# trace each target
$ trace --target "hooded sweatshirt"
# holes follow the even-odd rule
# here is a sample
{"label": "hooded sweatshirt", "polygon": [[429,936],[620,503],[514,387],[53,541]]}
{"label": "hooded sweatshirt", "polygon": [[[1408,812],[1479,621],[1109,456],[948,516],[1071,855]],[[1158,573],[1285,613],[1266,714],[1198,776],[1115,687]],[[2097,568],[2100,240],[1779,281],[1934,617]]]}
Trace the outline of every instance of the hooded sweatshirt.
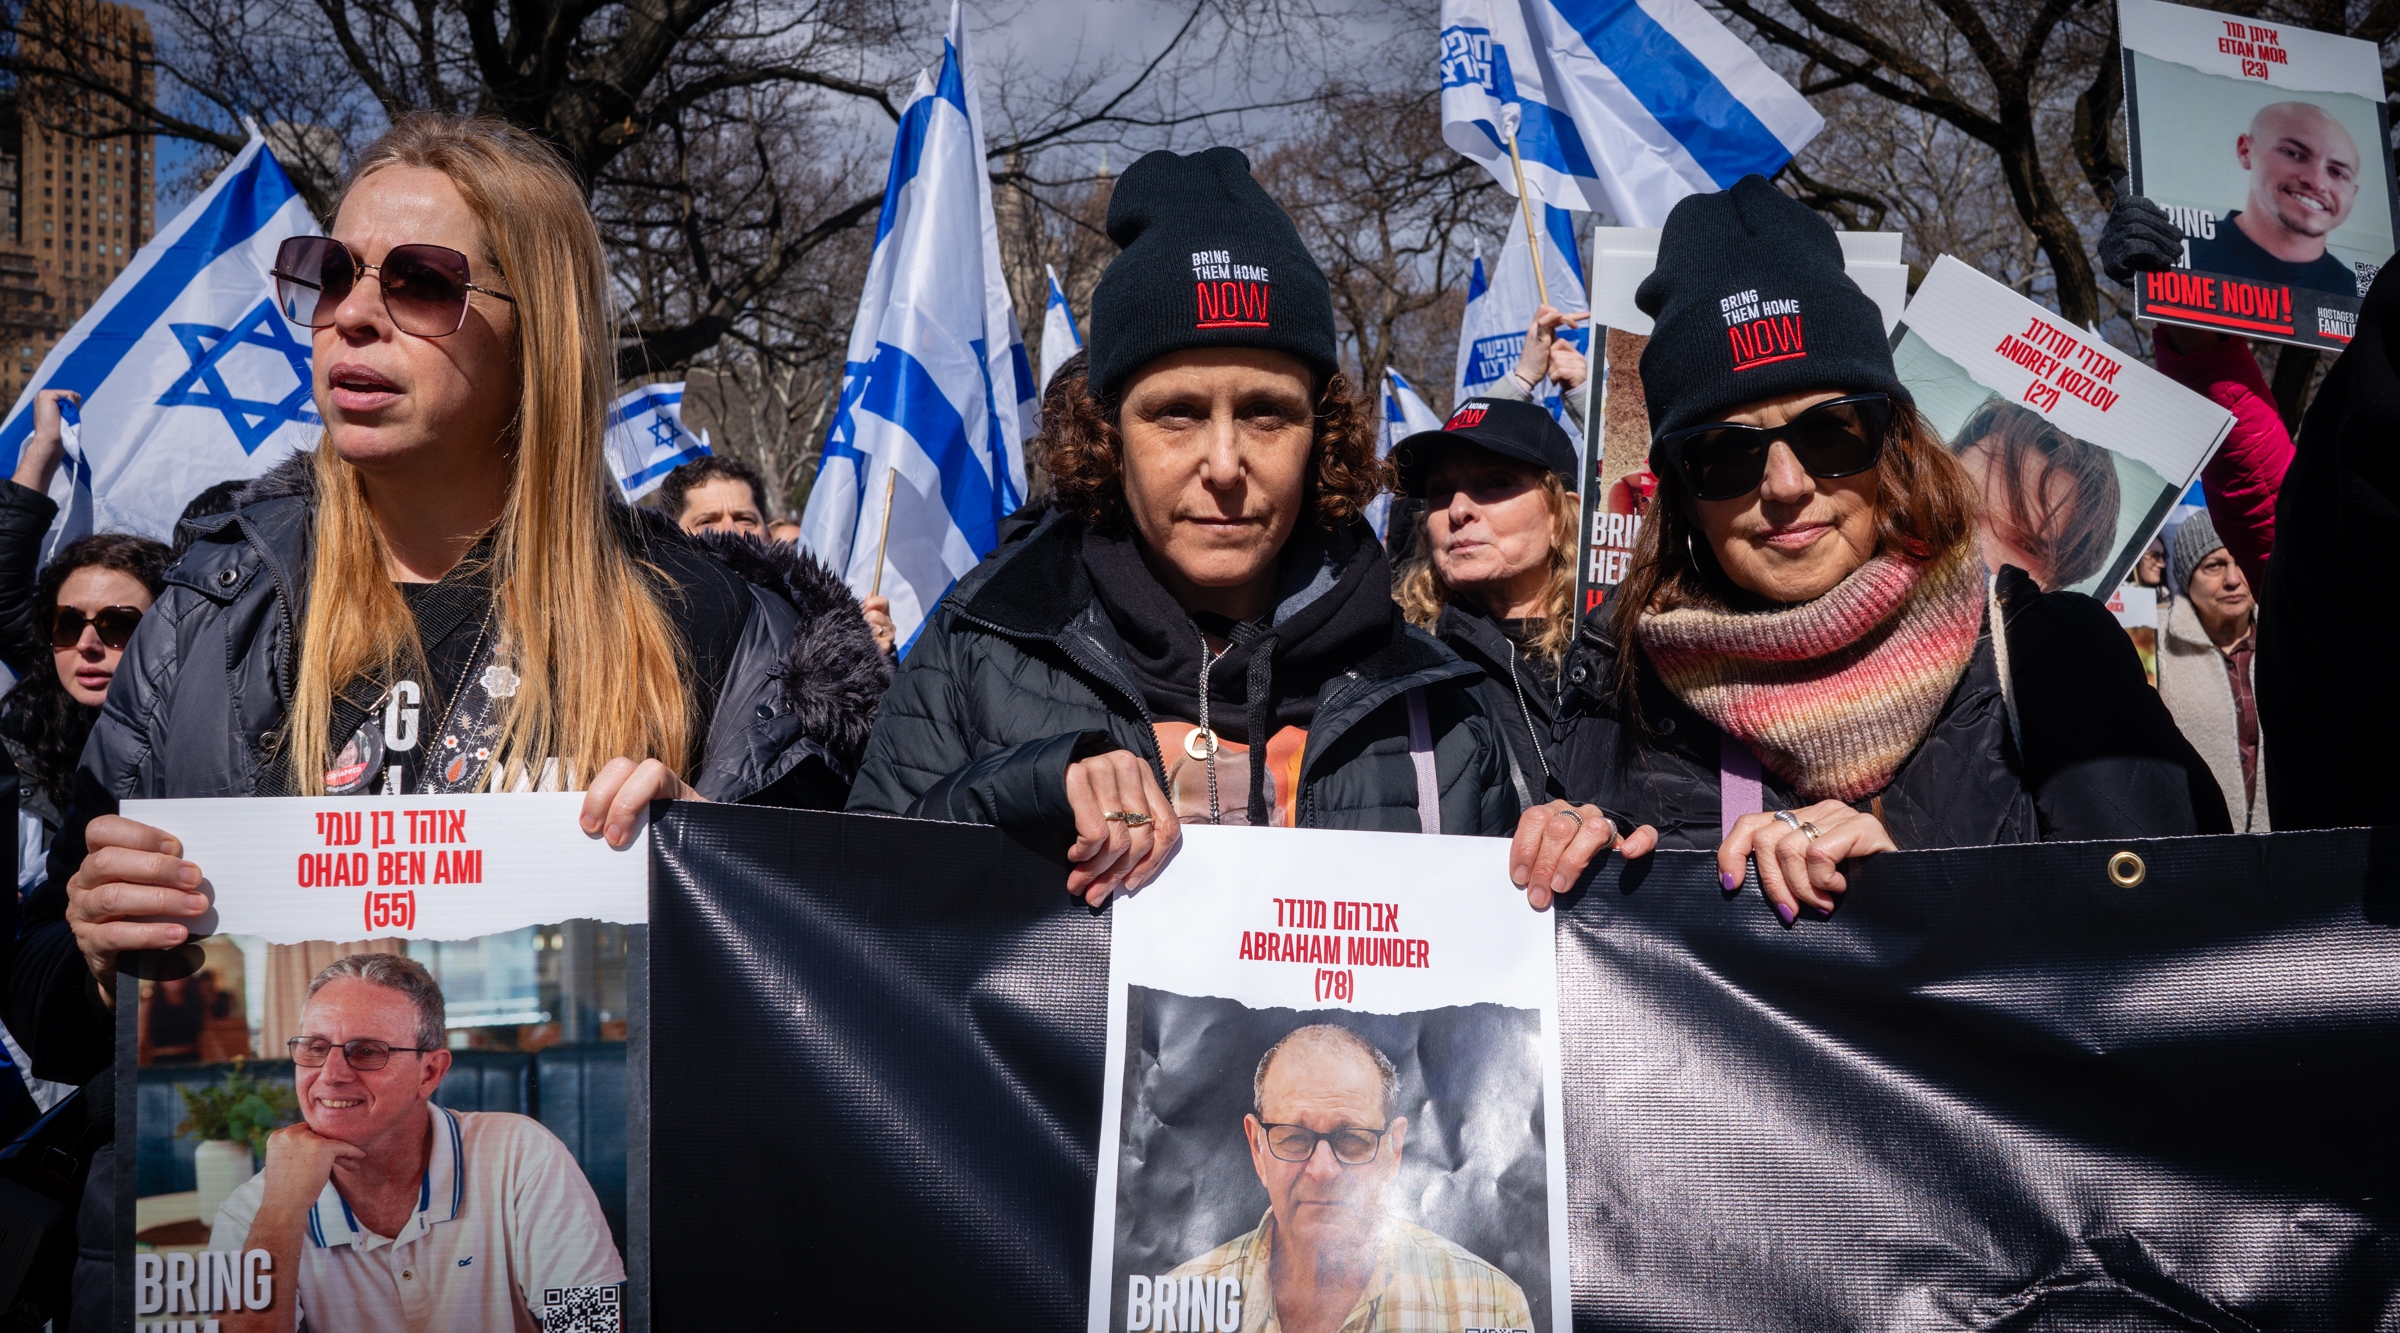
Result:
{"label": "hooded sweatshirt", "polygon": [[[1381,546],[1350,531],[1301,530],[1286,545],[1274,609],[1252,622],[1238,622],[1206,612],[1190,613],[1158,582],[1137,536],[1087,533],[1082,558],[1096,594],[1124,646],[1127,666],[1153,717],[1179,816],[1209,818],[1207,739],[1195,736],[1203,719],[1200,690],[1203,662],[1207,662],[1207,729],[1217,735],[1216,800],[1220,822],[1289,825],[1308,728],[1325,684],[1401,632],[1399,611],[1389,594],[1390,570]],[[1231,645],[1211,658],[1203,633]]]}

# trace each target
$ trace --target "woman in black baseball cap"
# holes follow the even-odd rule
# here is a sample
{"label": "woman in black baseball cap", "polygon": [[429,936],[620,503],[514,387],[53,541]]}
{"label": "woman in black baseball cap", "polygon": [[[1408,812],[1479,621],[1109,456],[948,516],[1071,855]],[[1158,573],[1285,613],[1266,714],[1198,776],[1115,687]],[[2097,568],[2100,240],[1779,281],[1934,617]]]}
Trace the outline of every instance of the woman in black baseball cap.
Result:
{"label": "woman in black baseball cap", "polygon": [[1656,325],[1641,362],[1659,487],[1603,639],[1572,665],[1599,691],[1596,725],[1622,729],[1621,759],[1588,798],[1658,826],[1664,847],[1714,848],[1729,892],[1753,858],[1768,899],[1788,926],[1802,907],[1831,911],[1850,859],[1898,848],[2228,832],[2224,803],[2209,772],[2166,714],[2123,633],[2097,601],[2044,591],[2014,565],[1987,577],[1978,542],[1974,480],[1919,415],[1896,374],[1879,310],[1849,279],[1829,224],[1755,175],[1724,192],[1683,199],[1663,229],[1657,265],[1635,296]]}
{"label": "woman in black baseball cap", "polygon": [[1123,175],[1110,202],[1109,233],[1122,246],[1093,295],[1088,374],[1065,400],[1045,407],[1045,440],[1056,510],[1040,529],[961,580],[909,653],[881,710],[849,808],[995,825],[1067,855],[1069,890],[1093,904],[1150,880],[1177,843],[1179,821],[1476,834],[1505,834],[1516,816],[1498,738],[1471,688],[1476,671],[1402,619],[1390,596],[1390,566],[1360,512],[1381,487],[1373,420],[1338,372],[1330,290],[1287,216],[1257,184],[1240,152],[1221,147],[1191,156],[1152,152]]}
{"label": "woman in black baseball cap", "polygon": [[1525,401],[1477,397],[1460,404],[1442,428],[1403,439],[1392,452],[1399,494],[1424,501],[1413,545],[1399,568],[1394,592],[1410,622],[1439,636],[1454,652],[1483,670],[1483,702],[1507,743],[1511,786],[1523,811],[1511,874],[1540,907],[1612,843],[1626,856],[1642,856],[1657,840],[1656,830],[1609,818],[1580,795],[1597,789],[1608,758],[1599,748],[1615,734],[1583,725],[1587,714],[1567,688],[1566,662],[1579,625],[1575,609],[1579,457],[1572,439],[1544,409]]}

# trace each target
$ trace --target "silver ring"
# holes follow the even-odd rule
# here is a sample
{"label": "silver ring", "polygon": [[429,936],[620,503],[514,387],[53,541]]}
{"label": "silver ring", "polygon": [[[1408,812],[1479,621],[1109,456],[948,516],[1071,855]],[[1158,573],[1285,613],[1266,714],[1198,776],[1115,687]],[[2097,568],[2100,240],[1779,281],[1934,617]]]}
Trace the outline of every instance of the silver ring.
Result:
{"label": "silver ring", "polygon": [[1803,828],[1803,823],[1792,810],[1780,810],[1773,813],[1773,819],[1797,830]]}
{"label": "silver ring", "polygon": [[1580,828],[1585,827],[1585,821],[1573,809],[1561,809],[1554,812],[1554,815],[1563,816],[1574,820]]}

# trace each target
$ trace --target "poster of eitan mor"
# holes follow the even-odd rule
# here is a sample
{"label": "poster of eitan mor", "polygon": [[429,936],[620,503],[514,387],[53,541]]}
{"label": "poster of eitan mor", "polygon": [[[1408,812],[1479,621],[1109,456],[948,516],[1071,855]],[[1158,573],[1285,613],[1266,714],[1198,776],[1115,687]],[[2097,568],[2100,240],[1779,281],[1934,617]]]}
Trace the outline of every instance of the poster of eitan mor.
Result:
{"label": "poster of eitan mor", "polygon": [[2270,21],[2146,0],[2119,0],[2132,189],[2163,207],[2185,234],[2185,254],[2176,268],[2143,274],[2137,284],[2137,316],[2337,351],[2353,337],[2360,301],[2400,244],[2400,193],[2395,192],[2382,61],[2376,44]]}
{"label": "poster of eitan mor", "polygon": [[1112,908],[1108,1038],[1088,1326],[1092,1333],[1231,1333],[1287,1327],[1368,1327],[1398,1333],[1565,1332],[1571,1327],[1553,916],[1532,911],[1507,879],[1507,841],[1306,830],[1223,830],[1194,824],[1164,875]]}

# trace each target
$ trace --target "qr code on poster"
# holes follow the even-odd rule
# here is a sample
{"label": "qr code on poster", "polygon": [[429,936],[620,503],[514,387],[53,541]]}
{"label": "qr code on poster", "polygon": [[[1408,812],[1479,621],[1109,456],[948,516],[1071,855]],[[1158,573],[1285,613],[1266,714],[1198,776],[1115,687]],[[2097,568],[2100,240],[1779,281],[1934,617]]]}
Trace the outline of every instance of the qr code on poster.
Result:
{"label": "qr code on poster", "polygon": [[615,1284],[544,1289],[542,1327],[545,1333],[622,1333],[620,1290]]}

